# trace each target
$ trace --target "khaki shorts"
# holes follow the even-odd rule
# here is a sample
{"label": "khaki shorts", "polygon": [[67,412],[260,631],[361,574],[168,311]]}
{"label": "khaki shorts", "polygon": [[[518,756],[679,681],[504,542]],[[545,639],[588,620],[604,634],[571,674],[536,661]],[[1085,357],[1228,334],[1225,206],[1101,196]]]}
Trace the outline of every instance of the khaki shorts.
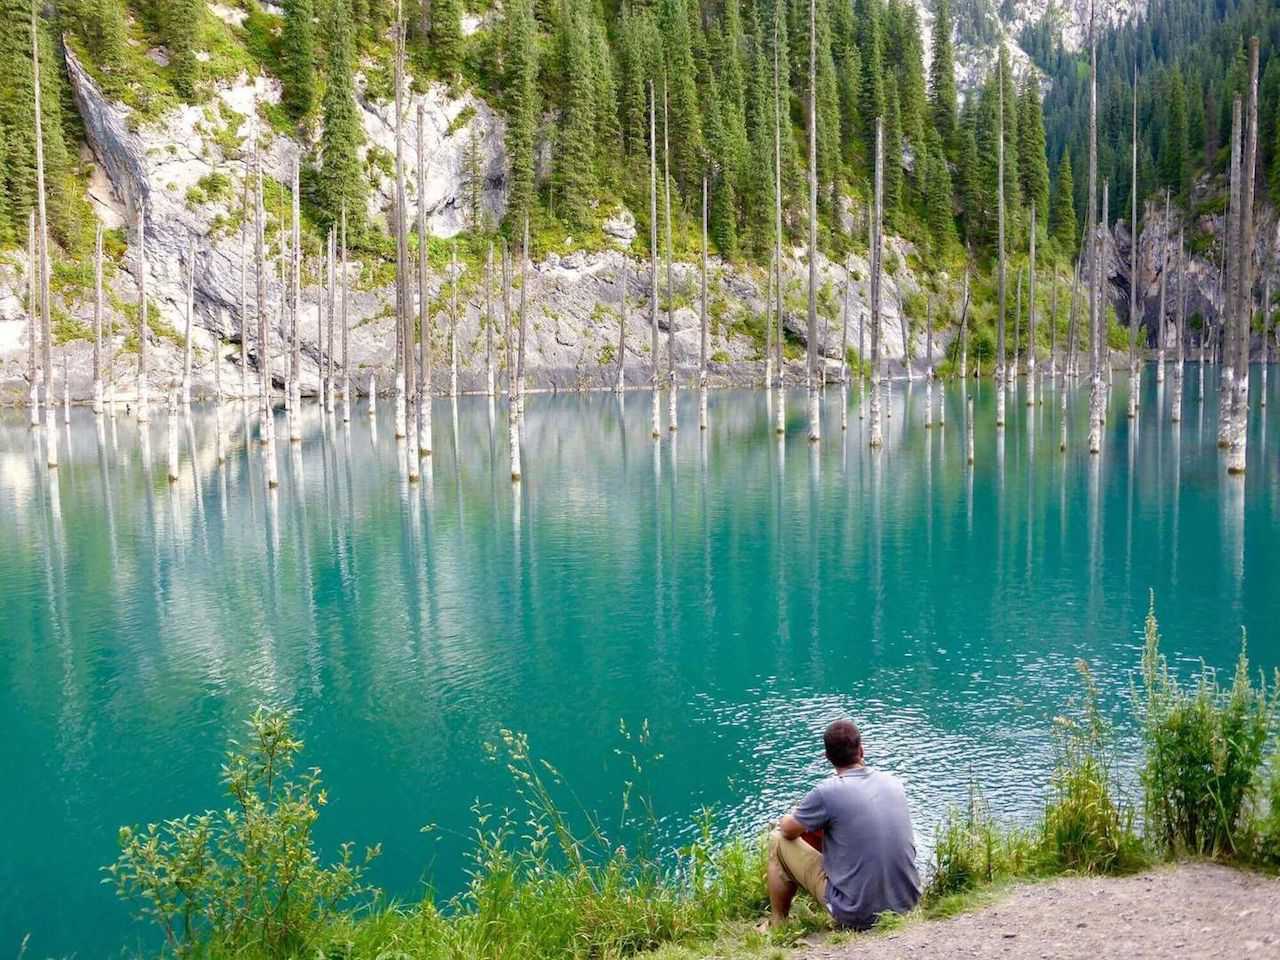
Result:
{"label": "khaki shorts", "polygon": [[822,854],[802,839],[789,840],[783,837],[780,831],[774,830],[769,838],[769,856],[771,861],[777,863],[785,874],[817,900],[824,909],[828,909],[826,897],[828,879],[824,869]]}

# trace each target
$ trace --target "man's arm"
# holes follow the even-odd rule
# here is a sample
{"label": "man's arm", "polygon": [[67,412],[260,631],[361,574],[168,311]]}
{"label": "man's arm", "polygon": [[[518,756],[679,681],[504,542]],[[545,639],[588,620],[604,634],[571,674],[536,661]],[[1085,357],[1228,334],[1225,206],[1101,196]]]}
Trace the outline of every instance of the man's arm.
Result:
{"label": "man's arm", "polygon": [[806,832],[806,827],[789,812],[778,822],[778,828],[783,837],[788,840],[793,840],[797,839]]}

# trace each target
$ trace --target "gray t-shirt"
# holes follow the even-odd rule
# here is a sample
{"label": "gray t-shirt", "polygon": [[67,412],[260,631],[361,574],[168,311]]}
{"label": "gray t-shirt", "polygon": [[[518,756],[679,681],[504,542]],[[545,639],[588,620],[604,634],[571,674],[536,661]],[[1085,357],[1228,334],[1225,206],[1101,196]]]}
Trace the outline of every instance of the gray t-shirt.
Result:
{"label": "gray t-shirt", "polygon": [[920,898],[920,880],[915,864],[916,853],[910,816],[902,783],[891,775],[863,767],[829,777],[813,788],[792,813],[807,830],[824,830],[823,861],[828,880],[827,905],[835,920],[846,927],[865,928],[873,924],[878,914],[885,911],[908,912]]}

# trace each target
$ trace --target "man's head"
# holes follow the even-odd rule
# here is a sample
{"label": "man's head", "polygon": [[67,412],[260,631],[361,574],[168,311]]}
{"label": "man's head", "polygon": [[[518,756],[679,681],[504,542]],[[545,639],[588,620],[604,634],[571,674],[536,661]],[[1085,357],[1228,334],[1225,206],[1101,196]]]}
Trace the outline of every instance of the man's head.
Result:
{"label": "man's head", "polygon": [[860,731],[851,720],[843,718],[834,721],[827,726],[823,738],[826,757],[832,765],[838,769],[853,766],[863,761],[863,749]]}

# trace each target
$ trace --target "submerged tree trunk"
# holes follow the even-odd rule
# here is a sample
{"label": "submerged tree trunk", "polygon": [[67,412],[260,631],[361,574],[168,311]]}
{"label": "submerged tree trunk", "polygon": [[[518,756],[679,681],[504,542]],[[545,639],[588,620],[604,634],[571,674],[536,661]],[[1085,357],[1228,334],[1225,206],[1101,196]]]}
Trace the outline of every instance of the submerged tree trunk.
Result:
{"label": "submerged tree trunk", "polygon": [[103,411],[102,349],[103,277],[102,253],[103,249],[103,236],[101,223],[96,223],[95,228],[94,268],[95,272],[94,303],[94,340],[93,363],[93,412],[99,416]]}
{"label": "submerged tree trunk", "polygon": [[1249,360],[1252,326],[1251,322],[1253,302],[1254,197],[1258,146],[1258,93],[1259,39],[1255,36],[1249,40],[1249,86],[1245,152],[1242,168],[1239,251],[1239,291],[1237,318],[1236,369],[1232,397],[1232,421],[1226,470],[1232,474],[1241,474],[1246,470],[1249,403]]}
{"label": "submerged tree trunk", "polygon": [[344,203],[341,213],[340,226],[340,274],[341,296],[340,302],[342,335],[342,358],[341,363],[343,379],[342,389],[343,403],[343,423],[351,422],[351,386],[349,354],[348,257],[346,211]]}
{"label": "submerged tree trunk", "polygon": [[626,333],[628,314],[627,289],[627,277],[628,259],[625,249],[621,255],[619,305],[619,338],[618,345],[617,370],[614,388],[614,392],[621,393],[625,387],[625,367]]}
{"label": "submerged tree trunk", "polygon": [[1027,389],[1026,406],[1034,406],[1037,400],[1036,372],[1037,330],[1036,275],[1037,207],[1033,200],[1031,211],[1030,242],[1028,277],[1028,340],[1026,366],[1027,374]]}
{"label": "submerged tree trunk", "polygon": [[968,257],[966,257],[965,271],[963,279],[961,319],[959,336],[960,342],[960,360],[959,373],[962,383],[966,380],[968,375],[967,362],[968,333],[967,328],[967,317],[969,306],[969,295],[970,267]]}
{"label": "submerged tree trunk", "polygon": [[1174,366],[1174,380],[1171,407],[1171,420],[1175,423],[1181,422],[1182,416],[1184,376],[1184,354],[1186,287],[1186,260],[1183,245],[1183,234],[1180,228],[1178,250],[1178,277],[1176,317],[1176,346]]}
{"label": "submerged tree trunk", "polygon": [[35,223],[35,212],[31,211],[28,217],[28,269],[27,273],[28,287],[28,367],[30,418],[30,426],[35,429],[40,423],[40,388],[43,377],[42,367],[37,363],[37,348],[40,338],[40,320],[37,294],[39,265]]}
{"label": "submerged tree trunk", "polygon": [[871,364],[870,429],[869,446],[880,447],[883,443],[881,412],[880,340],[881,326],[881,299],[883,184],[883,119],[878,117],[876,121],[876,133],[874,167],[874,211],[872,223],[871,276]]}
{"label": "submerged tree trunk", "polygon": [[708,219],[707,198],[708,182],[704,175],[702,197],[702,227],[700,321],[699,397],[699,428],[704,431],[708,429],[708,373],[707,369],[708,357],[709,322],[708,313],[708,283],[707,279],[708,259]]}
{"label": "submerged tree trunk", "polygon": [[486,368],[486,396],[493,397],[495,393],[495,368],[493,352],[493,337],[494,315],[492,297],[492,281],[494,262],[493,245],[491,241],[488,246],[484,279],[485,296]]}
{"label": "submerged tree trunk", "polygon": [[459,272],[455,244],[451,248],[450,283],[450,327],[449,334],[450,356],[450,367],[449,398],[456,398],[458,394],[458,355],[457,334],[459,318],[458,296]]}
{"label": "submerged tree trunk", "polygon": [[196,246],[194,235],[190,240],[185,303],[185,326],[181,398],[182,406],[189,406],[191,398],[192,360],[192,338],[194,305],[195,259]]}
{"label": "submerged tree trunk", "polygon": [[932,367],[930,361],[932,350],[932,299],[926,298],[926,328],[925,413],[925,429],[932,429],[932,406],[933,384]]}
{"label": "submerged tree trunk", "polygon": [[1140,230],[1138,218],[1138,129],[1137,124],[1138,102],[1138,69],[1135,63],[1133,78],[1131,149],[1131,223],[1129,343],[1129,381],[1128,418],[1136,419],[1139,403],[1140,375],[1137,347],[1137,333],[1139,325],[1138,304],[1138,292],[1140,284]]}
{"label": "submerged tree trunk", "polygon": [[38,242],[40,313],[42,332],[42,360],[45,388],[45,413],[48,430],[49,466],[57,466],[57,449],[56,434],[52,427],[55,403],[53,391],[51,310],[50,297],[50,258],[46,203],[41,82],[37,18],[37,4],[33,3],[31,7],[30,23],[32,47],[34,131],[34,139],[36,170],[36,205],[38,228]]}
{"label": "submerged tree trunk", "polygon": [[664,179],[665,259],[668,330],[668,431],[678,430],[677,407],[677,385],[675,352],[676,332],[674,316],[674,295],[672,275],[673,243],[672,238],[671,183],[669,168],[669,152],[668,92],[664,75]]}
{"label": "submerged tree trunk", "polygon": [[418,229],[419,248],[417,269],[418,311],[419,378],[417,396],[417,444],[419,456],[431,456],[433,451],[433,343],[430,306],[428,295],[429,286],[428,259],[430,237],[428,214],[425,206],[427,169],[424,137],[425,121],[425,105],[419,103],[417,119],[417,161]]}
{"label": "submerged tree trunk", "polygon": [[996,396],[996,427],[1002,429],[1005,423],[1006,327],[1005,201],[1004,190],[1004,85],[1002,56],[1000,63],[997,85],[999,90],[997,124],[997,246],[998,270],[997,286],[998,294],[997,350],[995,374]]}
{"label": "submerged tree trunk", "polygon": [[808,319],[807,330],[809,377],[808,403],[809,441],[816,444],[821,437],[819,390],[825,375],[821,345],[818,341],[817,302],[818,267],[817,197],[818,192],[816,148],[817,131],[816,80],[816,0],[809,0],[809,58],[808,125],[809,202],[808,207]]}
{"label": "submerged tree trunk", "polygon": [[397,0],[393,78],[394,86],[395,164],[396,193],[395,197],[396,243],[396,350],[394,394],[395,398],[395,437],[403,440],[407,435],[407,408],[412,358],[412,338],[408,328],[408,307],[405,301],[408,290],[407,265],[408,257],[405,221],[407,214],[403,143],[404,24],[401,15],[400,2]]}
{"label": "submerged tree trunk", "polygon": [[148,346],[149,334],[147,285],[148,263],[146,247],[146,209],[143,203],[139,212],[139,338],[137,400],[138,413],[137,418],[139,423],[149,423]]}
{"label": "submerged tree trunk", "polygon": [[1097,62],[1095,26],[1091,9],[1089,34],[1090,54],[1089,103],[1089,158],[1087,212],[1087,234],[1091,259],[1090,282],[1090,340],[1092,358],[1090,387],[1088,440],[1090,453],[1097,454],[1101,449],[1102,388],[1100,367],[1099,330],[1099,275],[1101,271],[1101,244],[1097,213],[1098,160],[1097,149]]}
{"label": "submerged tree trunk", "polygon": [[784,289],[782,279],[782,225],[781,116],[780,73],[780,37],[781,5],[775,5],[773,42],[774,52],[773,79],[774,145],[773,177],[774,181],[774,252],[776,327],[774,342],[777,383],[774,407],[775,423],[775,434],[785,435],[786,416],[785,412],[784,325]]}
{"label": "submerged tree trunk", "polygon": [[525,364],[527,340],[527,309],[529,250],[529,224],[526,216],[523,228],[523,235],[521,251],[521,285],[519,307],[519,316],[520,330],[517,362],[518,406],[519,417],[523,420],[525,408],[526,383]]}
{"label": "submerged tree trunk", "polygon": [[658,300],[658,236],[656,170],[656,94],[653,81],[649,80],[650,156],[650,312],[651,334],[651,434],[655,438],[660,437],[659,355]]}
{"label": "submerged tree trunk", "polygon": [[1224,259],[1225,282],[1223,318],[1221,324],[1224,340],[1219,383],[1219,410],[1218,447],[1228,449],[1231,443],[1236,351],[1233,347],[1237,326],[1236,321],[1241,252],[1238,247],[1241,204],[1241,171],[1242,101],[1237,96],[1233,103],[1233,115],[1229,174],[1230,182],[1230,198],[1227,219]]}
{"label": "submerged tree trunk", "polygon": [[1160,286],[1159,286],[1156,341],[1156,383],[1163,383],[1165,379],[1166,305],[1166,277],[1169,265],[1168,254],[1168,247],[1170,219],[1170,193],[1166,190],[1164,217],[1161,234]]}

